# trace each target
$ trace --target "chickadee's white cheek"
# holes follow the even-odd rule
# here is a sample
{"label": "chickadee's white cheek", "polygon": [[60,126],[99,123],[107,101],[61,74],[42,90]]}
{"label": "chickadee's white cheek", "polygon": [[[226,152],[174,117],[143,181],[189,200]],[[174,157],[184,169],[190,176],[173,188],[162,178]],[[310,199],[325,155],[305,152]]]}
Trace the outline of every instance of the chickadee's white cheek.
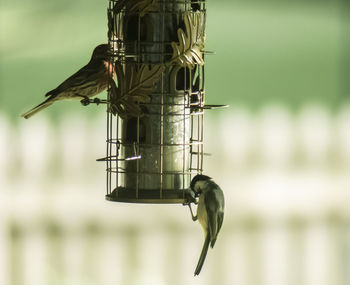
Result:
{"label": "chickadee's white cheek", "polygon": [[202,190],[203,188],[204,190],[206,182],[204,181],[198,181],[195,186],[195,190],[198,194],[199,191],[201,194]]}

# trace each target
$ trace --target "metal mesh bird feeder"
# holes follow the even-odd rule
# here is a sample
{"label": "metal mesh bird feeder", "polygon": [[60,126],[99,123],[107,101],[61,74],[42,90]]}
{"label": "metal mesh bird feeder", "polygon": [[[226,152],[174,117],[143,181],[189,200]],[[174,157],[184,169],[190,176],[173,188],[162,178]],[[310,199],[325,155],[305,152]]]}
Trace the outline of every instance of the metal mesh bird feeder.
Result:
{"label": "metal mesh bird feeder", "polygon": [[185,202],[184,189],[188,188],[192,176],[203,172],[203,140],[204,106],[204,51],[206,14],[204,1],[148,0],[110,0],[108,11],[108,33],[109,43],[113,48],[113,55],[110,59],[111,63],[115,63],[116,81],[111,81],[107,101],[107,156],[98,160],[107,162],[107,200],[123,202],[150,203],[181,203]]}

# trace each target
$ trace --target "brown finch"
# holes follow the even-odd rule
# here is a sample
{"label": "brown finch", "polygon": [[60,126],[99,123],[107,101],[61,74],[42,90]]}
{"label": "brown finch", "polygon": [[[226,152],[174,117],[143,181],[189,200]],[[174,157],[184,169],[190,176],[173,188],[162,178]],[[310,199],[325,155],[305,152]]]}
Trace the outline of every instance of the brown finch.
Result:
{"label": "brown finch", "polygon": [[22,117],[27,119],[57,101],[65,99],[87,99],[107,89],[111,77],[114,78],[115,73],[114,64],[108,60],[111,56],[111,47],[107,44],[101,44],[96,47],[93,52],[90,61],[83,67],[67,79],[56,88],[50,91],[46,95],[48,98],[40,104],[22,115]]}

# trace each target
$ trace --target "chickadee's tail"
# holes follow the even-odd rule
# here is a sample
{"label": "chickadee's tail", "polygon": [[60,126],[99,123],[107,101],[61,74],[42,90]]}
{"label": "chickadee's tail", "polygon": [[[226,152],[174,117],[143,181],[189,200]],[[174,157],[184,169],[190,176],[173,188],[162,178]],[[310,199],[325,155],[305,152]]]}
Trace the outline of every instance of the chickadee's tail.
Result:
{"label": "chickadee's tail", "polygon": [[210,238],[208,233],[207,233],[202,249],[200,257],[196,268],[194,274],[195,276],[199,274],[201,270],[206,257],[210,242]]}
{"label": "chickadee's tail", "polygon": [[32,116],[38,112],[46,108],[52,104],[55,100],[54,101],[51,97],[49,98],[37,106],[25,113],[20,116],[24,117],[26,119],[30,118]]}

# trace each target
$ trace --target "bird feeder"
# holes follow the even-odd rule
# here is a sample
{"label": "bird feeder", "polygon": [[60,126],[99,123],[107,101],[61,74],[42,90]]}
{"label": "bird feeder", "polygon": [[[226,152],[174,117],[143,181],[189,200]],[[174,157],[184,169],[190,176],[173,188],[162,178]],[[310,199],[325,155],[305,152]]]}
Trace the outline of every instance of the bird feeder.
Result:
{"label": "bird feeder", "polygon": [[142,203],[185,203],[185,191],[191,182],[191,177],[203,172],[203,143],[204,109],[214,107],[205,105],[204,72],[205,23],[206,19],[205,1],[149,0],[110,0],[108,11],[108,40],[114,52],[109,61],[115,65],[116,79],[111,81],[108,91],[107,106],[107,142],[106,157],[97,160],[106,162],[107,180],[107,190],[106,199],[112,201]]}

